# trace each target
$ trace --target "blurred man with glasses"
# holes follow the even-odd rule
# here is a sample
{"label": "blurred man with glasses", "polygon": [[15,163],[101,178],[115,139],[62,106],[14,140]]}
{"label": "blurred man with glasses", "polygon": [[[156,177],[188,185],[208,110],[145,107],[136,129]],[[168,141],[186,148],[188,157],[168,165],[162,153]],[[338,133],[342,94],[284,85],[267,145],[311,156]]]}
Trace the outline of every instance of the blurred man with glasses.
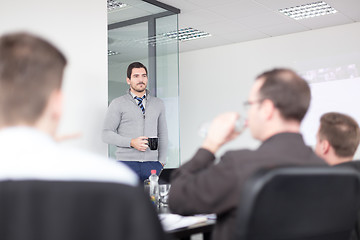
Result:
{"label": "blurred man with glasses", "polygon": [[217,213],[216,225],[212,235],[212,239],[231,239],[234,232],[236,209],[239,202],[240,192],[245,181],[258,170],[262,168],[286,165],[327,165],[324,161],[316,155],[310,147],[306,146],[300,133],[300,124],[308,109],[311,96],[309,87],[305,80],[289,69],[276,69],[263,73],[257,77],[250,92],[248,100],[245,104],[249,107],[247,114],[247,126],[250,130],[253,137],[263,143],[255,150],[243,150],[229,151],[224,154],[218,164],[214,164],[215,154],[219,148],[239,135],[235,127],[239,114],[231,112],[223,114],[214,119],[210,127],[207,135],[201,147],[192,159],[174,172],[171,180],[172,186],[170,192],[169,204],[172,212],[185,215],[208,213]]}

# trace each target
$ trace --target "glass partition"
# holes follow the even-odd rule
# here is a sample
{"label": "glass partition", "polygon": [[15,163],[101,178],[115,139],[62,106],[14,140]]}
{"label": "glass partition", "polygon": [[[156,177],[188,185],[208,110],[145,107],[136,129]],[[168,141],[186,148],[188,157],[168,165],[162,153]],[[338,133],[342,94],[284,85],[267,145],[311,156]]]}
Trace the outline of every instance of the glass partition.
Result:
{"label": "glass partition", "polygon": [[[164,42],[158,41],[160,42],[156,46],[157,61],[156,66],[156,77],[157,81],[156,85],[157,89],[157,96],[165,102],[169,136],[168,157],[168,163],[166,167],[171,168],[179,167],[179,153],[180,155],[179,146],[180,146],[179,139],[179,90],[178,81],[179,77],[178,72],[179,65],[178,64],[178,43],[177,39],[165,39]],[[156,30],[157,36],[162,36],[166,33],[177,31],[177,15],[174,15],[156,19]]]}
{"label": "glass partition", "polygon": [[[127,5],[116,10],[108,10],[108,99],[109,103],[115,98],[125,94],[129,88],[126,82],[126,71],[127,67],[131,62],[138,61],[143,63],[148,69],[149,80],[148,87],[152,96],[157,96],[165,102],[169,142],[168,143],[168,152],[166,168],[174,168],[179,167],[180,163],[179,125],[178,88],[179,81],[178,72],[178,40],[176,35],[178,27],[176,10],[169,6],[162,4],[158,5],[150,4],[154,1],[126,0],[122,0],[121,3]],[[115,146],[109,145],[109,156],[114,158]]]}

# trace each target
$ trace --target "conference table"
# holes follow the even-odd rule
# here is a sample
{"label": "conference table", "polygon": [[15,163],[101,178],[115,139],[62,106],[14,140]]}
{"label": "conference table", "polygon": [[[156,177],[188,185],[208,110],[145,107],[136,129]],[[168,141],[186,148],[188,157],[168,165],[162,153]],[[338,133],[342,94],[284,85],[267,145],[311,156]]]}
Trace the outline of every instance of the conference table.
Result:
{"label": "conference table", "polygon": [[[192,235],[197,234],[202,234],[203,236],[203,240],[210,240],[211,238],[211,234],[216,221],[214,218],[201,222],[189,226],[168,231],[165,231],[169,238],[170,239],[190,240]],[[162,170],[159,177],[159,183],[162,184],[169,184],[170,182],[170,177],[171,173],[177,168],[167,168]],[[168,213],[172,213],[171,212],[167,205],[160,204],[160,205],[157,209],[158,214]]]}
{"label": "conference table", "polygon": [[[203,240],[210,240],[211,238],[211,234],[216,221],[215,219],[206,219],[208,220],[198,223],[185,227],[172,230],[168,231],[166,231],[166,233],[170,239],[190,240],[192,235],[197,234],[202,234],[203,236]],[[168,207],[166,206],[161,205],[158,209],[158,214],[165,213],[171,213]]]}
{"label": "conference table", "polygon": [[166,232],[172,240],[173,239],[190,240],[192,235],[197,234],[202,234],[203,236],[203,240],[210,240],[211,238],[211,233],[216,222],[216,220],[208,220],[207,222],[201,223],[184,228],[180,229],[178,229]]}

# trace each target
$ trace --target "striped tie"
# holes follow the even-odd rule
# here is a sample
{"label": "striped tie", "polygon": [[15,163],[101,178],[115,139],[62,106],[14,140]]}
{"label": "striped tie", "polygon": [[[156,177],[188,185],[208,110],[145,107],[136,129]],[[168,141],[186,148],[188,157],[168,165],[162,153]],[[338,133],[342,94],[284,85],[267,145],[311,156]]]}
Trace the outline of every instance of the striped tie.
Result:
{"label": "striped tie", "polygon": [[143,113],[144,115],[145,113],[145,109],[142,103],[142,102],[145,97],[145,95],[141,98],[136,96],[133,98],[139,101],[138,103],[138,107],[139,106]]}

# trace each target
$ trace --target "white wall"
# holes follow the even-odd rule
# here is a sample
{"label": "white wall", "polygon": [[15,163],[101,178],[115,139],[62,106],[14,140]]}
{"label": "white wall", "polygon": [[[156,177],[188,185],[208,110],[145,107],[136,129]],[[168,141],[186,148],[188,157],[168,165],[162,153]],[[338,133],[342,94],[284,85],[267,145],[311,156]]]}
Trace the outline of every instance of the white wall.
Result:
{"label": "white wall", "polygon": [[[201,143],[201,139],[197,134],[199,126],[202,122],[210,120],[219,113],[225,111],[242,111],[242,102],[246,100],[250,88],[256,76],[263,71],[278,67],[289,67],[301,72],[308,70],[330,66],[342,65],[354,61],[353,54],[360,54],[360,23],[354,23],[330,28],[315,30],[294,34],[212,48],[188,52],[180,54],[180,124],[181,162],[183,163],[189,160]],[[251,138],[248,130],[243,135],[222,149],[219,154],[230,148],[240,148],[244,147],[255,148],[259,143]],[[306,132],[310,134],[315,136],[316,132]],[[360,58],[356,64],[360,68]],[[353,102],[348,102],[349,105],[356,106]]]}
{"label": "white wall", "polygon": [[0,34],[11,31],[23,30],[41,35],[52,42],[61,49],[68,58],[68,62],[63,87],[65,97],[64,116],[59,129],[59,135],[81,132],[83,137],[74,140],[70,140],[64,143],[66,144],[83,148],[105,155],[108,147],[102,142],[100,137],[103,119],[107,106],[107,12],[105,0],[90,1],[86,0],[78,0],[74,1],[66,0],[61,1],[55,0],[0,0]]}
{"label": "white wall", "polygon": [[[180,54],[180,117],[181,159],[183,163],[192,156],[201,143],[201,139],[196,133],[201,122],[207,121],[223,111],[242,111],[242,101],[246,100],[249,89],[255,76],[265,70],[278,66],[290,67],[302,72],[309,68],[308,62],[316,68],[321,67],[321,59],[332,59],[336,62],[337,57],[360,51],[360,23],[352,24],[242,43],[184,53]],[[11,31],[24,30],[39,34],[50,40],[64,52],[69,61],[66,71],[63,89],[65,96],[64,116],[59,130],[59,134],[68,134],[80,131],[84,136],[76,140],[70,140],[66,144],[82,147],[105,155],[107,147],[101,141],[100,136],[103,118],[107,108],[107,20],[106,1],[99,0],[90,2],[84,0],[70,1],[40,0],[24,1],[1,0],[0,7],[0,34]],[[245,132],[242,136],[222,149],[220,153],[230,148],[245,147],[255,148],[259,143],[251,138],[249,132]]]}

